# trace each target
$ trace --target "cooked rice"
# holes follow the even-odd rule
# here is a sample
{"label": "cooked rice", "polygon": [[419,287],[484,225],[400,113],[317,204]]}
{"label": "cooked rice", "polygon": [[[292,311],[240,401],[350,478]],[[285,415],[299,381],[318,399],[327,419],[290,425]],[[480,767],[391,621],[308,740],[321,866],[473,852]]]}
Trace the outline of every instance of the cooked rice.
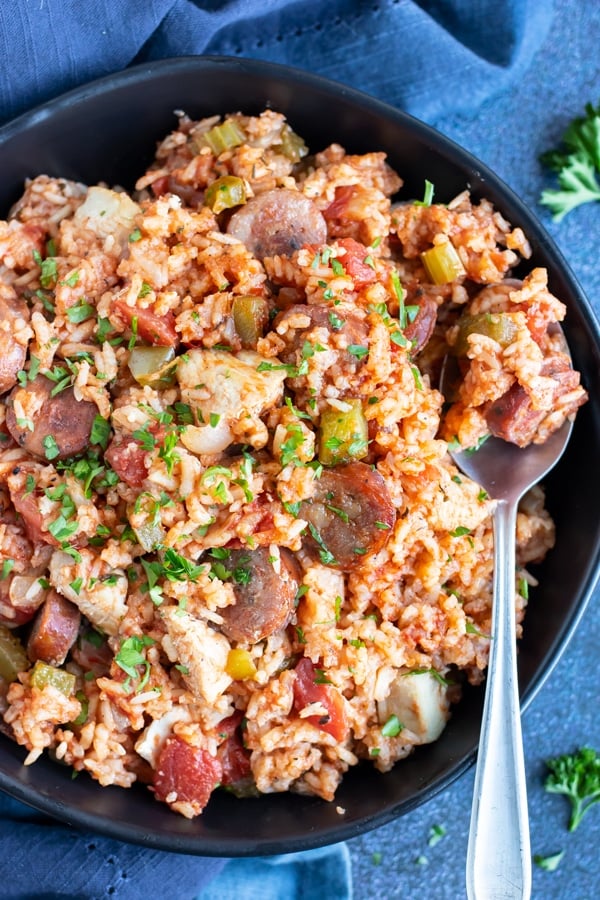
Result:
{"label": "cooked rice", "polygon": [[[4,721],[32,763],[44,750],[103,785],[145,783],[178,813],[197,816],[219,780],[239,794],[291,790],[331,800],[345,771],[365,759],[384,773],[419,745],[437,739],[465,682],[482,681],[489,652],[493,500],[455,468],[448,454],[448,440],[472,446],[489,432],[487,410],[518,384],[541,417],[533,440],[543,440],[586,399],[578,381],[558,386],[543,364],[563,352],[549,325],[562,319],[565,307],[548,292],[546,273],[536,268],[519,284],[503,281],[531,252],[522,229],[512,227],[486,199],[474,205],[467,191],[447,204],[391,203],[403,183],[380,152],[350,156],[337,144],[310,158],[281,115],[270,110],[257,117],[229,116],[245,138],[217,155],[203,137],[222,120],[194,122],[181,115],[178,129],[164,139],[134,195],[38,175],[0,228],[0,298],[10,305],[25,298],[29,316],[0,322],[6,344],[28,346],[28,357],[1,412],[0,493],[0,621],[27,641],[30,620],[56,590],[82,613],[80,632],[63,665],[74,686],[64,693],[30,663],[11,684],[0,677]],[[318,221],[327,222],[327,242],[258,256],[226,230],[229,213],[218,216],[203,204],[207,187],[224,176],[243,179],[249,200],[280,190],[312,200]],[[5,423],[8,408],[33,434],[41,411],[27,386],[38,372],[51,374],[57,392],[73,387],[75,401],[91,404],[108,431],[66,462],[28,452],[30,436],[16,443]],[[524,499],[518,516],[515,600],[519,635],[532,577],[525,566],[541,560],[554,543],[554,527],[538,487]],[[443,400],[433,381],[443,353],[456,341],[463,315],[509,315],[514,326],[508,344],[476,330],[469,332],[460,392],[440,426]],[[128,368],[131,349],[150,343],[183,348],[160,384],[138,384]],[[357,403],[367,436],[335,463],[336,432],[325,469],[322,424],[328,415],[348,416]],[[265,586],[257,601],[260,636],[233,631],[245,583],[259,576],[255,553],[268,560]],[[347,564],[337,562],[308,513],[314,510],[351,545],[355,520],[367,521],[367,542]],[[431,284],[421,253],[449,240],[465,272],[446,285]],[[243,345],[234,317],[238,298],[263,300],[270,319],[252,343]],[[438,323],[419,353],[403,334],[426,299]],[[345,493],[319,500],[320,481],[346,464],[345,473],[368,473]],[[285,610],[286,577],[297,589],[295,603]]]}

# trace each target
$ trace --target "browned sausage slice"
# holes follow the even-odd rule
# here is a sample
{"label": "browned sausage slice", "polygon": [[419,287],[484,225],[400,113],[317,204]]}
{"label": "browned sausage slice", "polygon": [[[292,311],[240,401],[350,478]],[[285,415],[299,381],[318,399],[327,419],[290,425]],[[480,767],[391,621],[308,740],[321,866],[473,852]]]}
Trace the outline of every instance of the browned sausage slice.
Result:
{"label": "browned sausage slice", "polygon": [[437,316],[437,304],[433,298],[424,295],[415,299],[418,310],[414,318],[410,321],[404,329],[404,335],[412,344],[411,352],[414,356],[423,349],[429,340],[435,327]]}
{"label": "browned sausage slice", "polygon": [[[486,421],[492,435],[524,448],[534,440],[538,427],[548,414],[548,410],[536,410],[532,405],[530,396],[517,381],[507,392],[491,404],[486,413]],[[541,374],[554,379],[556,383],[553,405],[564,394],[575,390],[580,382],[580,374],[572,369],[568,357],[561,353],[547,358],[542,365]],[[565,416],[576,410],[565,410]]]}
{"label": "browned sausage slice", "polygon": [[306,548],[323,562],[347,570],[359,566],[365,555],[379,551],[387,542],[395,521],[395,511],[388,489],[382,476],[368,465],[360,461],[343,466],[337,466],[323,471],[317,483],[316,493],[311,500],[302,503],[299,515],[309,523],[304,542]]}
{"label": "browned sausage slice", "polygon": [[249,643],[257,643],[287,624],[292,614],[300,577],[299,567],[293,555],[284,548],[280,548],[280,572],[276,571],[268,548],[260,547],[253,550],[232,550],[223,563],[232,574],[236,603],[220,611],[224,620],[221,629],[230,640]]}
{"label": "browned sausage slice", "polygon": [[293,252],[308,244],[320,246],[327,241],[327,227],[324,217],[312,201],[299,192],[282,188],[276,188],[257,195],[250,200],[233,214],[227,227],[227,232],[244,243],[251,253],[260,259],[276,255],[291,256]]}
{"label": "browned sausage slice", "polygon": [[[286,365],[301,365],[305,342],[314,329],[325,329],[332,335],[331,339],[334,345],[339,334],[341,347],[338,352],[341,363],[347,373],[348,391],[355,390],[356,382],[356,374],[365,364],[365,357],[351,352],[348,347],[369,347],[369,325],[356,310],[345,307],[332,307],[316,304],[294,304],[276,317],[272,326],[286,344],[279,356]],[[299,315],[310,320],[308,325],[294,326],[293,322]]]}
{"label": "browned sausage slice", "polygon": [[79,609],[55,590],[51,590],[48,594],[34,621],[27,645],[27,653],[32,662],[40,660],[53,666],[60,666],[65,660],[69,651],[77,638],[81,619],[81,615]]}
{"label": "browned sausage slice", "polygon": [[98,410],[93,402],[76,400],[73,389],[69,387],[52,397],[51,393],[55,385],[43,375],[39,375],[24,387],[17,386],[7,400],[6,424],[15,441],[29,453],[42,460],[67,458],[83,452],[89,444],[92,426]]}
{"label": "browned sausage slice", "polygon": [[16,323],[20,319],[29,322],[29,310],[24,300],[15,297],[11,299],[0,297],[0,395],[13,388],[16,383],[18,372],[23,369],[26,358],[27,347],[17,341],[14,332]]}

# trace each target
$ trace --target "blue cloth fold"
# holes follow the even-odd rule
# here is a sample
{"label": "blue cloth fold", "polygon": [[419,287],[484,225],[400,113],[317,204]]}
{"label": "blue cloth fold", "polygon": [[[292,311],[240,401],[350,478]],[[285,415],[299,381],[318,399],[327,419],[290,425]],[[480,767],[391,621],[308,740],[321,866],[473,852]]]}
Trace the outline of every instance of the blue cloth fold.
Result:
{"label": "blue cloth fold", "polygon": [[470,109],[501,91],[522,74],[547,33],[552,17],[552,0],[508,0],[499,6],[492,0],[384,0],[374,3],[363,0],[226,0],[92,0],[25,0],[19,3],[0,3],[0,120],[5,121],[27,109],[85,81],[122,69],[133,63],[180,55],[206,53],[261,58],[306,69],[355,86],[429,121],[442,114]]}
{"label": "blue cloth fold", "polygon": [[[66,90],[137,63],[178,55],[207,53],[259,58],[295,66],[350,84],[432,123],[442,116],[470,110],[509,88],[526,70],[552,23],[552,0],[420,0],[311,0],[202,0],[25,0],[0,3],[0,124]],[[8,900],[68,897],[72,900],[98,900],[112,896],[128,900],[162,893],[169,898],[292,900],[298,898],[347,900],[352,895],[348,851],[342,846],[266,860],[219,860],[164,853],[69,829],[6,797],[0,796],[0,894]]]}

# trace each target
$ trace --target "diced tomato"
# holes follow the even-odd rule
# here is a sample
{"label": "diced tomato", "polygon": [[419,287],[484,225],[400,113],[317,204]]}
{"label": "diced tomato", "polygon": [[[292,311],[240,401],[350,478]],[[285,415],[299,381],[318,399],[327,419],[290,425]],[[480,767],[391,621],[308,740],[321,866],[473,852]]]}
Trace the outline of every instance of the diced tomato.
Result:
{"label": "diced tomato", "polygon": [[340,238],[337,243],[346,250],[346,253],[340,257],[340,261],[346,272],[352,279],[357,289],[368,285],[376,281],[377,277],[375,270],[364,261],[369,255],[369,250],[362,244],[352,238]]}
{"label": "diced tomato", "polygon": [[121,480],[133,487],[137,488],[141,487],[148,474],[148,468],[146,462],[146,452],[138,441],[130,435],[125,437],[113,439],[105,452],[104,456]]}
{"label": "diced tomato", "polygon": [[297,663],[295,670],[294,693],[294,708],[298,713],[308,705],[314,703],[320,703],[327,711],[327,715],[322,716],[316,715],[306,719],[320,729],[330,734],[338,741],[342,741],[346,738],[349,728],[344,707],[344,699],[333,685],[317,683],[318,674],[311,660],[305,657]]}
{"label": "diced tomato", "polygon": [[350,201],[355,191],[355,185],[343,185],[336,187],[334,199],[330,204],[323,212],[324,218],[328,221],[342,218],[347,210]]}
{"label": "diced tomato", "polygon": [[233,785],[251,777],[250,754],[244,747],[241,735],[240,725],[243,715],[239,710],[231,716],[219,723],[218,729],[219,733],[228,735],[218,749],[218,757],[223,767],[222,784],[226,786]]}
{"label": "diced tomato", "polygon": [[[172,736],[166,740],[159,755],[154,778],[154,789],[156,798],[164,802],[171,795],[175,795],[176,800],[191,803],[196,815],[202,811],[208,802],[211,794],[221,781],[223,773],[221,762],[204,749],[192,746],[178,736]],[[170,798],[169,802],[175,802]]]}
{"label": "diced tomato", "polygon": [[134,318],[137,319],[137,334],[145,341],[154,345],[163,346],[177,346],[179,339],[175,327],[174,317],[171,312],[163,316],[158,316],[149,310],[130,306],[123,299],[117,299],[113,304],[113,308],[128,325],[132,324]]}
{"label": "diced tomato", "polygon": [[49,532],[44,528],[44,519],[39,508],[39,499],[35,491],[30,493],[21,493],[11,492],[11,498],[14,506],[17,511],[22,517],[24,530],[31,541],[35,543],[41,542],[56,546],[60,546],[60,542]]}

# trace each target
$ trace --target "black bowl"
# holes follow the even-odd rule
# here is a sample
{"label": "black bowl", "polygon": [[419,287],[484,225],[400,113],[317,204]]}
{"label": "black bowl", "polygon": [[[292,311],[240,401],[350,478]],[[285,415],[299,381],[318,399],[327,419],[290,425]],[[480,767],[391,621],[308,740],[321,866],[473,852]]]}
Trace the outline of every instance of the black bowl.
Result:
{"label": "black bowl", "polygon": [[[138,67],[82,87],[22,117],[0,130],[0,212],[3,216],[21,193],[24,178],[42,173],[94,183],[104,181],[130,187],[152,158],[156,142],[175,126],[174,110],[183,109],[193,117],[236,111],[255,114],[269,106],[284,113],[313,150],[336,140],[353,153],[384,149],[392,166],[405,178],[405,197],[421,196],[425,177],[435,184],[437,201],[446,201],[468,186],[475,198],[488,197],[512,223],[523,228],[533,247],[532,264],[548,267],[551,289],[569,308],[565,331],[575,360],[591,400],[580,412],[568,451],[547,482],[548,506],[557,523],[557,545],[536,573],[541,585],[533,591],[519,658],[521,697],[526,705],[540,687],[573,634],[598,575],[600,547],[600,480],[596,472],[600,446],[600,335],[593,314],[567,266],[547,234],[524,205],[491,171],[454,143],[409,116],[353,90],[309,74],[262,62],[217,58],[181,58]],[[71,771],[44,758],[27,768],[22,765],[24,750],[0,735],[0,787],[14,797],[71,824],[152,847],[203,855],[242,856],[302,850],[350,838],[408,812],[447,786],[474,762],[483,700],[483,691],[470,689],[438,742],[421,748],[384,777],[369,767],[358,767],[347,774],[333,804],[289,793],[242,801],[217,791],[201,817],[189,822],[157,803],[146,789],[102,788],[84,775],[71,781]]]}

